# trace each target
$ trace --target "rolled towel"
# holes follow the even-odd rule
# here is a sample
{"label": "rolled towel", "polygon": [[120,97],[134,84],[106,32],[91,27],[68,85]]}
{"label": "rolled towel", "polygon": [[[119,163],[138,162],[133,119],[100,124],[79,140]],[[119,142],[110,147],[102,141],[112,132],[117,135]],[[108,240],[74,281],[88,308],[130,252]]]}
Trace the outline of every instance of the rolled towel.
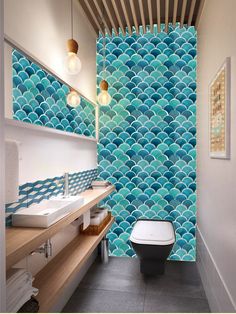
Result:
{"label": "rolled towel", "polygon": [[23,285],[22,286],[22,287],[17,290],[13,295],[12,293],[8,299],[7,297],[7,306],[11,307],[12,306],[13,306],[18,303],[18,300],[22,298],[23,295],[29,291],[33,291],[31,290],[33,289],[32,284],[28,283]]}
{"label": "rolled towel", "polygon": [[22,305],[30,299],[32,295],[37,295],[38,291],[39,290],[33,287],[32,286],[33,278],[31,273],[24,269],[16,268],[12,268],[14,269],[10,269],[7,273],[6,295],[7,311],[10,312],[17,312],[22,306]]}
{"label": "rolled towel", "polygon": [[26,276],[24,275],[28,273],[27,272],[25,269],[21,268],[10,268],[12,269],[8,270],[7,275],[7,283],[6,281],[7,287],[12,285],[13,283],[14,285],[17,280],[21,280],[22,276]]}
{"label": "rolled towel", "polygon": [[27,290],[27,289],[23,291],[23,294],[22,294],[9,305],[7,305],[7,312],[14,313],[16,313],[29,299],[30,301],[31,296],[36,296],[39,290],[32,287],[30,287],[32,288]]}
{"label": "rolled towel", "polygon": [[16,284],[9,287],[7,287],[7,292],[6,290],[7,297],[6,295],[7,301],[8,302],[9,302],[17,295],[18,295],[20,289],[21,291],[22,287],[32,287],[32,285],[33,279],[31,275],[31,277],[25,278],[23,278],[21,282],[20,279]]}
{"label": "rolled towel", "polygon": [[7,273],[7,282],[6,284],[7,298],[9,297],[7,296],[11,297],[11,295],[29,281],[32,285],[33,277],[32,279],[32,274],[24,269],[16,268],[12,268],[14,269],[10,269]]}

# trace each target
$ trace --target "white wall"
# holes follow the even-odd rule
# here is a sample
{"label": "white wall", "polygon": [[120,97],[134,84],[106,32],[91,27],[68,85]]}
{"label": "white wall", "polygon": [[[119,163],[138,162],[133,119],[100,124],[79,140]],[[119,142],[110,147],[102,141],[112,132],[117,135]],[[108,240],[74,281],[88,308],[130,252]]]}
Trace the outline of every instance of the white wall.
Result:
{"label": "white wall", "polygon": [[4,159],[5,159],[4,144],[4,79],[3,66],[4,62],[3,57],[3,23],[4,19],[3,12],[3,0],[0,0],[0,52],[1,50],[0,57],[0,69],[1,67],[0,76],[0,231],[1,229],[0,236],[0,312],[6,312],[5,303],[5,199],[4,201],[5,195],[4,187],[5,181],[5,172],[4,168],[5,164]]}
{"label": "white wall", "polygon": [[84,14],[77,0],[73,0],[74,6],[74,38],[79,42],[79,56],[82,62],[82,71],[76,76],[71,76],[65,73],[63,64],[66,54],[66,45],[67,39],[71,38],[71,33],[70,0],[5,0],[5,34],[8,36],[38,59],[49,68],[56,72],[59,76],[71,85],[77,87],[85,96],[91,100],[96,101],[96,35]]}
{"label": "white wall", "polygon": [[[200,269],[205,268],[207,279],[209,284],[206,287],[207,294],[211,288],[215,301],[211,298],[210,302],[215,311],[223,311],[223,312],[236,310],[236,274],[235,270],[236,256],[236,209],[234,196],[236,191],[236,90],[236,25],[235,20],[236,4],[236,0],[206,0],[201,21],[198,31],[198,59],[197,82],[197,150],[198,206],[198,226],[200,233],[201,241],[203,241],[204,249],[199,246],[200,261],[205,261],[200,265]],[[209,159],[209,150],[208,111],[209,106],[208,95],[208,87],[210,82],[221,65],[227,56],[231,57],[231,156],[230,160]],[[214,267],[221,281],[221,287],[217,284],[212,271],[208,273],[209,263]],[[226,293],[221,293],[223,288]]]}
{"label": "white wall", "polygon": [[[19,172],[19,184],[21,185],[28,182],[32,182],[63,175],[66,172],[73,173],[97,168],[97,141],[88,138],[82,139],[69,133],[58,131],[55,132],[50,128],[34,126],[18,121],[15,121],[6,123],[5,134],[6,139],[10,139],[19,142],[20,163]],[[25,124],[28,128],[21,126]]]}
{"label": "white wall", "polygon": [[[79,42],[79,56],[82,62],[82,69],[78,76],[69,76],[65,72],[63,63],[67,52],[66,43],[71,36],[70,25],[70,0],[5,0],[4,16],[5,35],[22,47],[33,57],[57,74],[62,80],[75,87],[86,97],[92,101],[96,101],[96,35],[84,14],[77,0],[74,0],[74,38]],[[6,137],[20,142],[20,174],[19,183],[31,182],[37,180],[62,175],[65,171],[75,172],[97,168],[97,142],[67,136],[60,134],[27,129],[7,124],[5,128]],[[61,250],[78,234],[78,225],[71,224],[52,238],[53,248],[53,257]],[[35,274],[52,258],[47,259],[42,255],[36,254],[25,258],[17,265],[26,268]],[[4,301],[4,292],[1,288],[5,287],[4,276],[5,278],[4,262],[2,262],[2,252],[5,252],[4,239],[4,232],[0,232],[0,301]],[[11,84],[6,85],[6,116],[11,117]],[[67,300],[84,272],[82,272],[67,292],[61,299],[60,304],[54,305],[59,309]],[[4,179],[2,175],[2,155],[4,146],[1,141],[3,140],[2,133],[4,122],[0,120],[0,164],[1,184]],[[3,93],[1,89],[0,96],[1,110],[0,119],[4,119]],[[1,210],[1,231],[4,230],[5,220],[5,213]],[[7,70],[5,79],[8,83],[12,73]],[[0,195],[0,209],[4,209],[4,201]],[[89,266],[96,256],[96,252],[85,267]],[[10,65],[10,58],[6,58],[5,65]],[[9,55],[10,50],[6,47],[5,52]],[[1,25],[4,20],[0,17]],[[5,310],[3,305],[0,310]],[[4,1],[0,0],[1,6]],[[5,191],[1,188],[0,193]],[[1,42],[1,51],[3,51]]]}

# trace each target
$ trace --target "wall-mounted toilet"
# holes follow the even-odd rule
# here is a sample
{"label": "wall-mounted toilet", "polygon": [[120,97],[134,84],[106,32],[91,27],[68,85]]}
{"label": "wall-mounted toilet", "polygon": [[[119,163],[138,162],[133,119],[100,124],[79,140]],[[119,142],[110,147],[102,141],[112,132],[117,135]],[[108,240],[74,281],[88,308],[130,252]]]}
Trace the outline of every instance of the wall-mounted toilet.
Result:
{"label": "wall-mounted toilet", "polygon": [[159,274],[163,274],[165,269],[165,263],[170,253],[172,248],[175,241],[175,234],[172,222],[163,220],[151,220],[141,219],[136,222],[130,237],[130,240],[135,251],[140,260],[140,269],[141,273],[149,275]]}

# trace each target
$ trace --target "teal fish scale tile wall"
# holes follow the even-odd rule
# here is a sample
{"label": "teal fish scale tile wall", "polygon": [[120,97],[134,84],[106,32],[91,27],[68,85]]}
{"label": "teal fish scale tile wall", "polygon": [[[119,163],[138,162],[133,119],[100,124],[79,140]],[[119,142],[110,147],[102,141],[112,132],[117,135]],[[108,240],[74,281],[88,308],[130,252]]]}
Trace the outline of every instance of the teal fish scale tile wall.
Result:
{"label": "teal fish scale tile wall", "polygon": [[134,222],[140,217],[173,220],[176,234],[176,241],[169,259],[174,260],[182,260],[195,261],[196,190],[196,77],[196,34],[194,28],[175,28],[169,27],[169,33],[162,32],[158,34],[156,26],[153,33],[143,33],[123,36],[120,32],[119,36],[106,37],[106,69],[104,74],[102,69],[103,40],[100,36],[97,42],[97,86],[105,75],[109,85],[109,92],[113,98],[110,105],[106,107],[101,107],[100,114],[99,177],[110,181],[116,186],[117,192],[112,194],[104,203],[110,208],[116,219],[111,231],[107,234],[110,241],[110,253],[115,256],[135,256],[129,240]]}
{"label": "teal fish scale tile wall", "polygon": [[13,50],[12,55],[13,77],[13,118],[22,121],[48,127],[92,137],[95,137],[95,110],[94,106],[81,96],[81,102],[79,106],[75,108],[73,108],[67,105],[66,98],[69,92],[69,88],[67,85],[63,84],[54,77],[48,73],[39,66],[28,59],[17,50]]}

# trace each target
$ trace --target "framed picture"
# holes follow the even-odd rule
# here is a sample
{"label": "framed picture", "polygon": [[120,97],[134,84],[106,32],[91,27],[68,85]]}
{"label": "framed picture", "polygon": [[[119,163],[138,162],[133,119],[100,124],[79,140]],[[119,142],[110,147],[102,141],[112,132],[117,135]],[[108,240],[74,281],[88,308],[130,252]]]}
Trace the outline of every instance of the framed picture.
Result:
{"label": "framed picture", "polygon": [[210,102],[209,118],[210,150],[210,157],[213,158],[230,159],[230,58],[228,57],[218,71],[210,84],[209,90]]}

